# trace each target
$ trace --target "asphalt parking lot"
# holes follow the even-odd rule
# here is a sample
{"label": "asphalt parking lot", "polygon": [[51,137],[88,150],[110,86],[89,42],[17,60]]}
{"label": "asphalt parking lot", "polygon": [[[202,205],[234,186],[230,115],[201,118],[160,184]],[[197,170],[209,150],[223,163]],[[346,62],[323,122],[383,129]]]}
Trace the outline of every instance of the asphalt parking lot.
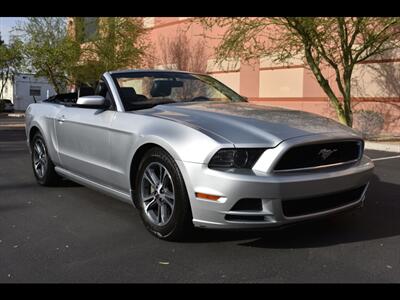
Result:
{"label": "asphalt parking lot", "polygon": [[[376,167],[364,208],[331,218],[303,224],[277,231],[243,232],[197,231],[188,243],[176,243],[161,241],[150,235],[142,225],[137,212],[129,205],[79,185],[67,181],[60,187],[41,187],[35,183],[21,120],[0,117],[0,283],[24,282],[45,283],[131,282],[136,283],[154,282],[161,283],[228,283],[237,282],[286,283],[321,282],[346,283],[372,282],[383,283],[400,282],[400,157],[375,161]],[[365,151],[372,159],[399,155],[393,152]]]}

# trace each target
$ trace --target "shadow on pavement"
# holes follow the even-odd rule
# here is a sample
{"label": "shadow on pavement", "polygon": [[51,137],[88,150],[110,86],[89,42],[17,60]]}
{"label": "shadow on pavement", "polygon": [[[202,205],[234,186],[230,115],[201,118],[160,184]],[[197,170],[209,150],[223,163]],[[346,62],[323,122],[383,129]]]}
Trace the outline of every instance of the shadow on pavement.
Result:
{"label": "shadow on pavement", "polygon": [[26,140],[26,136],[25,129],[23,128],[2,128],[0,131],[0,141],[3,142],[7,142],[24,141]]}
{"label": "shadow on pavement", "polygon": [[57,184],[56,188],[59,187],[83,187],[82,185],[77,183],[64,178]]}

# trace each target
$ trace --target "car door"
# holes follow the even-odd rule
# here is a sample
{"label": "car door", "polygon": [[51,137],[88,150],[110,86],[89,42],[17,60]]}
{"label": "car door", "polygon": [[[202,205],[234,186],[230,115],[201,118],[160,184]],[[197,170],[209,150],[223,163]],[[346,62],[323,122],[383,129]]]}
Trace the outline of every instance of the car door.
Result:
{"label": "car door", "polygon": [[110,126],[117,111],[111,109],[107,110],[90,108],[76,107],[64,107],[57,116],[55,122],[55,126],[58,145],[59,155],[61,166],[65,169],[79,175],[102,184],[109,185],[108,179],[110,176],[110,142],[111,130]]}

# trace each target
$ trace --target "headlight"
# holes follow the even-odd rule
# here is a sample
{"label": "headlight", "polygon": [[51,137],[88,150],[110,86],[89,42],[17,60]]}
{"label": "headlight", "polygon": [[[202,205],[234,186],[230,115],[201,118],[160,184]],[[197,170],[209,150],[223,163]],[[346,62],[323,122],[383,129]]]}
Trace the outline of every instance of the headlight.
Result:
{"label": "headlight", "polygon": [[209,168],[248,168],[248,169],[252,168],[258,159],[261,155],[266,149],[262,148],[255,148],[253,149],[222,149],[217,152],[212,158],[208,164]]}

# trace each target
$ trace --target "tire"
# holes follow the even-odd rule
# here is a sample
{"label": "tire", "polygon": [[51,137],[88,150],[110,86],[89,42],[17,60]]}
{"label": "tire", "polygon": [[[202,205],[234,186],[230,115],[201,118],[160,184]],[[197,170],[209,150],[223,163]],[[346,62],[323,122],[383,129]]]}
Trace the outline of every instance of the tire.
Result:
{"label": "tire", "polygon": [[61,178],[55,171],[55,167],[48,154],[48,150],[46,144],[42,136],[38,131],[33,137],[31,143],[31,155],[32,167],[36,180],[40,185],[47,186],[55,186],[60,182]]}
{"label": "tire", "polygon": [[[177,165],[172,157],[165,151],[155,146],[148,151],[140,162],[135,185],[136,189],[135,198],[135,203],[140,212],[141,219],[148,231],[160,239],[172,241],[181,241],[185,239],[193,229],[192,216],[190,204],[186,188],[181,174]],[[151,176],[155,174],[158,181],[158,185],[154,185],[157,181]],[[163,183],[160,185],[160,178],[163,178]],[[152,199],[152,195],[155,195]]]}

